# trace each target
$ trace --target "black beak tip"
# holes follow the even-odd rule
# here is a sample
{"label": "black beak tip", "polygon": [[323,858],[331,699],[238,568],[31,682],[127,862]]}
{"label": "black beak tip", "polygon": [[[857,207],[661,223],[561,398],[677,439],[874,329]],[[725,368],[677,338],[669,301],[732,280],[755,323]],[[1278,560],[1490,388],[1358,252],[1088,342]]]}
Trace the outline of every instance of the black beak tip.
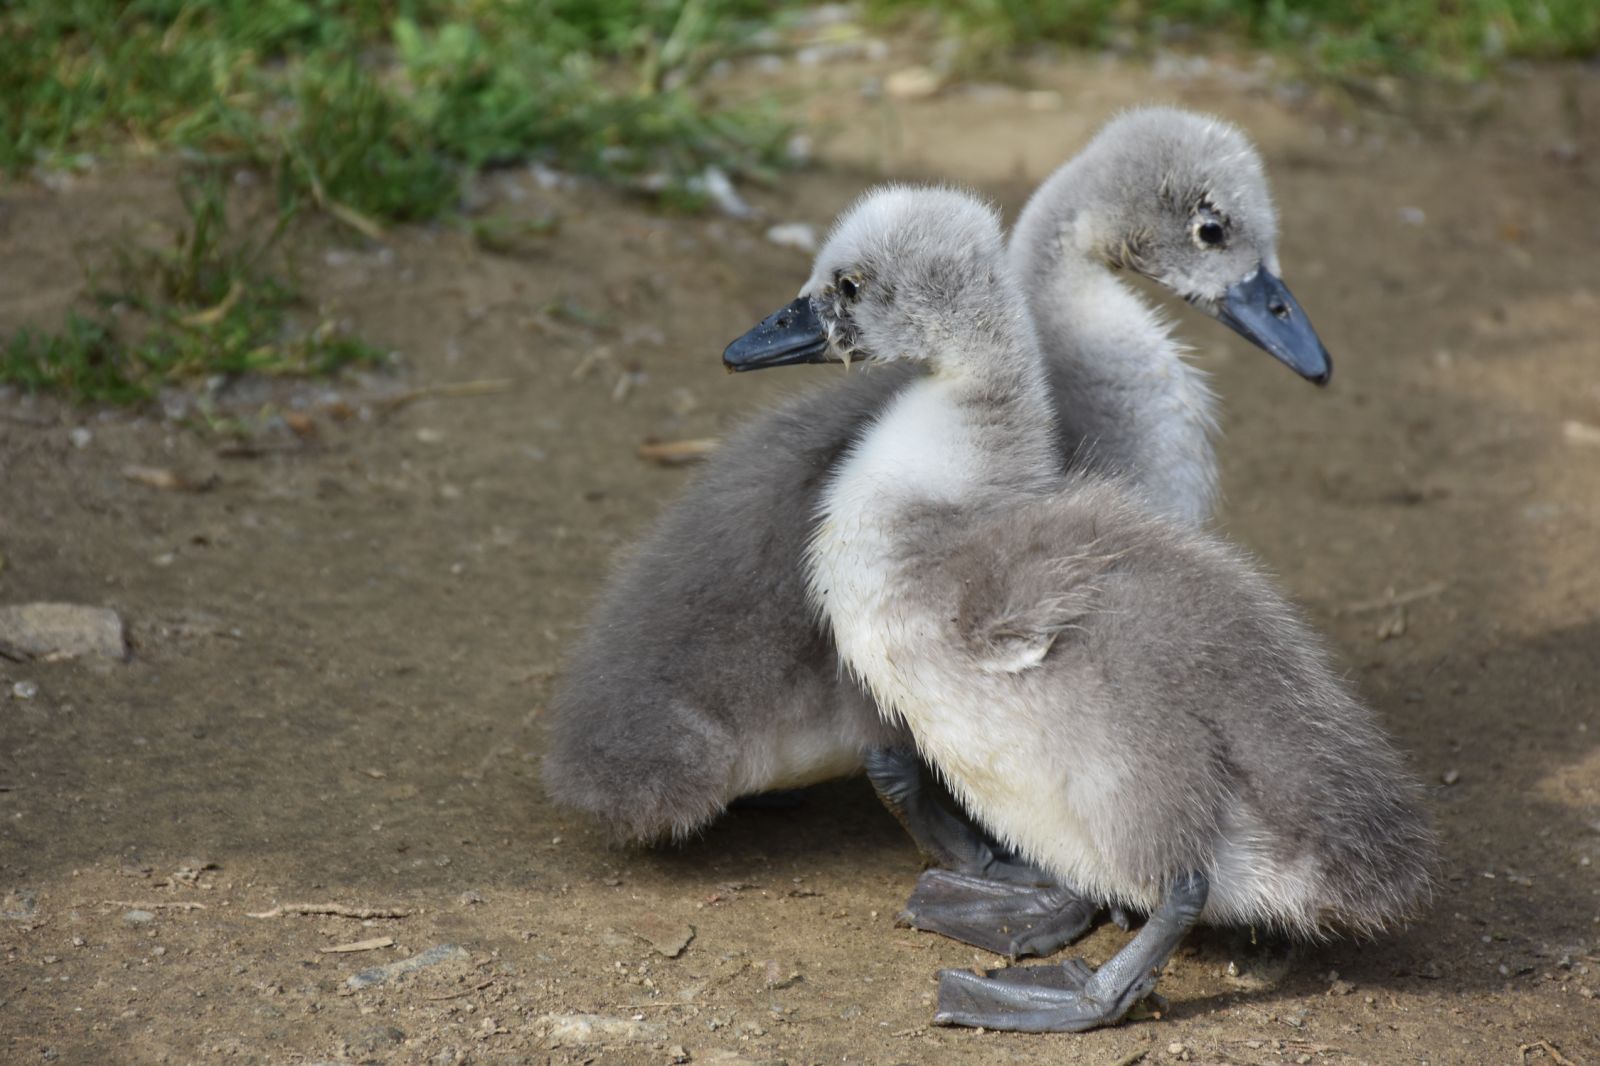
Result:
{"label": "black beak tip", "polygon": [[1244,280],[1233,285],[1225,293],[1219,309],[1219,318],[1228,326],[1287,365],[1303,378],[1318,386],[1324,386],[1330,381],[1332,370],[1331,358],[1296,300],[1281,280],[1262,266]]}
{"label": "black beak tip", "polygon": [[1305,372],[1303,376],[1314,385],[1321,387],[1328,385],[1332,376],[1332,363],[1331,358],[1326,349],[1319,349],[1319,365],[1314,369]]}
{"label": "black beak tip", "polygon": [[755,327],[729,344],[723,352],[722,361],[728,372],[735,373],[797,363],[826,361],[827,337],[810,299],[801,297],[770,315]]}

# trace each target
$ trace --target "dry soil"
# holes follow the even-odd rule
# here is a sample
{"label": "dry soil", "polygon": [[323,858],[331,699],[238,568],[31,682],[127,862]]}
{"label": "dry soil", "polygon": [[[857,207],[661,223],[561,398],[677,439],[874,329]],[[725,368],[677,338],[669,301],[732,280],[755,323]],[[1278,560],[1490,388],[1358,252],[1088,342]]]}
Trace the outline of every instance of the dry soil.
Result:
{"label": "dry soil", "polygon": [[[403,354],[399,371],[327,386],[223,385],[219,411],[289,410],[244,447],[225,447],[162,411],[94,412],[9,394],[0,399],[0,604],[60,601],[114,607],[130,627],[127,662],[0,660],[0,1053],[5,1062],[952,1063],[1024,1062],[1600,1063],[1600,396],[1600,71],[1547,67],[1407,116],[1277,90],[1251,72],[1171,69],[1092,59],[1034,69],[1031,91],[979,86],[908,100],[863,93],[894,64],[842,62],[789,72],[794,99],[822,131],[816,168],[751,196],[766,218],[672,217],[593,187],[546,187],[523,171],[490,175],[474,195],[487,213],[561,219],[558,231],[491,254],[454,226],[400,230],[377,242],[335,228],[308,231],[302,282],[324,308]],[[720,347],[796,290],[807,256],[763,238],[773,221],[821,224],[877,177],[942,177],[975,184],[1014,213],[1031,188],[1119,106],[1173,101],[1231,116],[1258,138],[1281,200],[1285,273],[1336,357],[1335,384],[1320,393],[1187,308],[1173,312],[1225,399],[1226,530],[1260,554],[1309,612],[1426,779],[1443,844],[1437,899],[1426,919],[1373,943],[1339,942],[1282,953],[1221,932],[1197,935],[1168,969],[1163,1015],[1080,1036],[1022,1036],[931,1028],[935,970],[994,960],[893,924],[919,858],[860,780],[818,788],[796,809],[735,812],[682,849],[610,850],[594,827],[547,804],[539,787],[540,711],[609,561],[693,475],[639,459],[642,441],[704,438],[829,368],[727,379]],[[0,188],[0,330],[55,322],[81,283],[75,255],[177,215],[168,171],[124,168]],[[409,390],[482,379],[510,381],[482,394],[391,397]],[[289,903],[377,909],[395,918],[264,912]],[[429,964],[351,988],[352,975],[408,958]],[[171,471],[197,492],[125,476],[129,463]],[[1127,936],[1106,927],[1081,945],[1098,962]]]}

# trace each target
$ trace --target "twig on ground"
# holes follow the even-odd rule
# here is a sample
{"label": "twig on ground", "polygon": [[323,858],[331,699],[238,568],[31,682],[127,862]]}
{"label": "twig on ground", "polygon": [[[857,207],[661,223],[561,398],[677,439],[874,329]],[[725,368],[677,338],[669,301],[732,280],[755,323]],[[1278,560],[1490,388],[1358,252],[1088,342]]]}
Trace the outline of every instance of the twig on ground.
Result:
{"label": "twig on ground", "polygon": [[393,946],[394,940],[390,937],[379,937],[360,941],[336,945],[319,949],[323,953],[349,953],[369,951]]}
{"label": "twig on ground", "polygon": [[215,474],[201,478],[193,478],[166,468],[130,464],[123,467],[122,474],[129,481],[157,490],[196,493],[206,492],[216,487],[220,480]]}
{"label": "twig on ground", "polygon": [[612,357],[610,349],[602,346],[588,350],[578,361],[570,373],[570,377],[574,380],[580,380],[587,376],[596,365],[603,361],[610,361]]}
{"label": "twig on ground", "polygon": [[377,401],[375,405],[383,415],[392,414],[420,400],[434,398],[451,398],[481,396],[508,392],[517,385],[514,379],[483,379],[470,381],[439,383],[423,386]]}
{"label": "twig on ground", "polygon": [[328,915],[359,919],[391,919],[408,917],[411,911],[388,908],[361,908],[332,903],[292,903],[279,905],[262,912],[247,912],[246,916],[261,919],[277,918],[288,915]]}
{"label": "twig on ground", "polygon": [[1402,593],[1396,593],[1392,588],[1382,596],[1367,600],[1351,602],[1336,608],[1334,614],[1354,614],[1403,606],[1438,595],[1450,587],[1447,581],[1436,581]]}
{"label": "twig on ground", "polygon": [[190,901],[140,901],[118,900],[105,900],[102,905],[142,910],[168,909],[189,911],[207,909],[206,904]]}
{"label": "twig on ground", "polygon": [[1577,1066],[1574,1062],[1566,1057],[1546,1040],[1542,1039],[1530,1043],[1521,1045],[1519,1051],[1520,1060],[1526,1062],[1528,1053],[1533,1050],[1539,1050],[1550,1057],[1558,1066]]}
{"label": "twig on ground", "polygon": [[332,217],[371,240],[378,241],[385,238],[385,230],[377,221],[342,203],[332,200],[326,200],[320,204]]}
{"label": "twig on ground", "polygon": [[701,461],[711,454],[720,443],[716,438],[700,438],[672,441],[647,441],[638,447],[636,453],[640,459],[654,462],[664,466],[679,466]]}

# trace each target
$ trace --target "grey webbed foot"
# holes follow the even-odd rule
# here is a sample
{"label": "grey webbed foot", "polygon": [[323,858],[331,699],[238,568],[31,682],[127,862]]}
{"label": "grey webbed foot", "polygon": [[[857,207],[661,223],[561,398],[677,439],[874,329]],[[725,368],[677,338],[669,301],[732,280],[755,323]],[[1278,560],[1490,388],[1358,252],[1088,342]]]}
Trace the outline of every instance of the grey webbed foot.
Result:
{"label": "grey webbed foot", "polygon": [[948,969],[940,971],[936,1024],[1025,1032],[1078,1032],[1119,1021],[1126,1010],[1113,1016],[1112,1005],[1103,1003],[1093,988],[1094,971],[1080,959],[1070,959],[1060,964],[990,970],[981,976],[969,970]]}
{"label": "grey webbed foot", "polygon": [[1160,970],[1204,909],[1209,887],[1204,876],[1193,872],[1176,883],[1140,933],[1096,972],[1076,958],[1057,966],[1015,967],[979,975],[967,970],[941,970],[936,1024],[1031,1032],[1079,1032],[1120,1021],[1136,1004],[1154,990]]}
{"label": "grey webbed foot", "polygon": [[914,928],[937,933],[1013,959],[1048,955],[1084,936],[1101,911],[1101,906],[1060,885],[1035,886],[1007,884],[948,870],[931,869],[924,871],[899,921]]}

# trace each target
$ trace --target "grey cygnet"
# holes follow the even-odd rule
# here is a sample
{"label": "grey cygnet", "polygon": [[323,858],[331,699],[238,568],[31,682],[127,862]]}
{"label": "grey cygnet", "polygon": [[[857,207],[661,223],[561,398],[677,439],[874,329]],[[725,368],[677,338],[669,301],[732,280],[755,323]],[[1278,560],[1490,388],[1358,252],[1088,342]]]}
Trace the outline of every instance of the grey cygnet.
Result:
{"label": "grey cygnet", "polygon": [[1339,929],[1367,934],[1412,914],[1429,892],[1434,840],[1419,806],[1420,788],[1370,712],[1340,680],[1320,643],[1254,564],[1215,536],[1154,512],[1141,492],[1114,476],[1060,472],[1051,391],[1024,287],[1007,261],[996,213],[973,197],[953,190],[891,187],[870,193],[845,215],[823,247],[799,299],[727,348],[724,359],[734,369],[834,360],[916,363],[925,372],[898,394],[821,481],[819,516],[806,550],[806,592],[849,670],[866,685],[884,716],[905,721],[921,753],[985,830],[1088,898],[1147,911],[1151,917],[1127,946],[1097,971],[1083,964],[942,973],[936,1022],[1027,1031],[1077,1031],[1117,1022],[1148,992],[1185,933],[1198,922],[1266,927],[1313,938]]}

